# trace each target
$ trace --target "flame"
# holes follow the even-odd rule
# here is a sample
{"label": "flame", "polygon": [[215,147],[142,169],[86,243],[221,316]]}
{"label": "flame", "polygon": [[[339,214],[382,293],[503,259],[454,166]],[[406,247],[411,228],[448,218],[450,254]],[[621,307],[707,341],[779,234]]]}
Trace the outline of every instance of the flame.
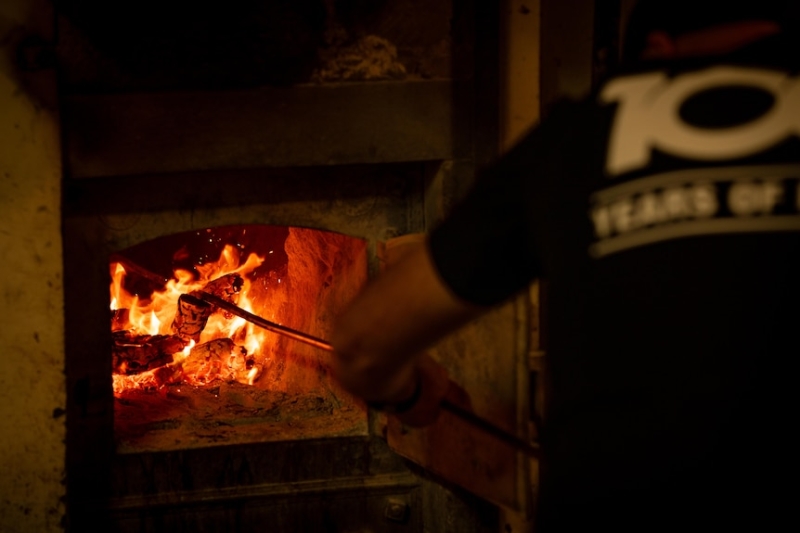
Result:
{"label": "flame", "polygon": [[[123,287],[128,272],[120,262],[112,262],[110,266],[111,272],[110,298],[112,310],[128,309],[128,322],[120,327],[137,335],[172,335],[172,324],[178,309],[178,300],[181,295],[204,289],[209,282],[230,274],[239,274],[244,282],[238,297],[237,305],[257,315],[259,310],[255,309],[250,294],[252,283],[249,275],[264,262],[264,257],[251,253],[242,263],[239,251],[234,245],[225,245],[217,261],[195,266],[198,276],[188,270],[176,269],[163,289],[145,297],[130,293]],[[202,344],[219,338],[228,338],[246,349],[248,354],[260,354],[266,338],[265,331],[238,317],[228,318],[218,311],[210,316],[197,344]],[[180,379],[181,363],[186,360],[196,343],[193,341],[180,352],[173,354],[173,362],[166,366],[133,375],[113,375],[113,391],[118,394],[128,389],[147,388],[159,388]],[[258,374],[257,368],[252,368],[244,380],[251,385]]]}
{"label": "flame", "polygon": [[122,285],[122,282],[126,274],[124,266],[119,263],[113,263],[112,274],[111,297],[111,310],[120,309],[118,302],[121,296],[120,293]]}
{"label": "flame", "polygon": [[179,363],[185,360],[190,355],[192,348],[196,347],[196,342],[192,339],[189,344],[180,352],[173,355],[175,363]]}

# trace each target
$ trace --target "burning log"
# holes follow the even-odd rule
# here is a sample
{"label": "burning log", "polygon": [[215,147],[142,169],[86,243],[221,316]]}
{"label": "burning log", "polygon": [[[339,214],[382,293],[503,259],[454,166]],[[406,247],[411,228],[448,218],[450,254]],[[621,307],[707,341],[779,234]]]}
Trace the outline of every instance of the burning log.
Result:
{"label": "burning log", "polygon": [[244,282],[243,278],[237,274],[233,273],[222,276],[211,281],[204,287],[203,291],[213,294],[230,302],[234,303],[243,286]]}
{"label": "burning log", "polygon": [[[198,341],[207,323],[209,317],[215,311],[215,306],[202,300],[199,296],[202,292],[208,292],[228,302],[235,303],[238,299],[238,295],[244,283],[243,279],[237,274],[229,274],[208,282],[202,291],[194,291],[189,294],[184,294],[179,297],[177,310],[172,325],[172,331],[183,339]],[[224,310],[225,319],[230,319],[233,315]]]}
{"label": "burning log", "polygon": [[230,381],[237,381],[251,385],[261,372],[260,366],[256,365],[252,356],[248,356],[246,349],[234,343],[231,339],[221,338],[194,347],[182,364],[186,382],[196,385],[205,385],[216,379]]}
{"label": "burning log", "polygon": [[154,369],[151,373],[151,377],[152,387],[157,389],[165,385],[179,382],[183,376],[181,364],[171,363]]}
{"label": "burning log", "polygon": [[[214,312],[215,306],[203,301],[200,296],[201,292],[210,293],[227,302],[234,304],[238,303],[238,297],[244,285],[244,280],[239,274],[234,273],[221,276],[207,283],[201,291],[196,291],[180,296],[178,303],[178,308],[171,329],[178,335],[188,340],[198,341],[201,334],[206,325],[208,317]],[[138,265],[122,255],[113,254],[110,260],[121,264],[128,270],[151,282],[163,287],[168,280]],[[125,323],[129,315],[127,309],[112,311],[112,332],[127,329]],[[223,314],[227,320],[234,316],[230,312],[223,310]]]}
{"label": "burning log", "polygon": [[[220,277],[208,282],[202,290],[212,294],[232,303],[237,303],[238,295],[243,287],[244,281],[240,274],[232,273]],[[158,286],[163,287],[169,280],[138,265],[129,259],[119,254],[112,254],[109,261],[119,263],[128,271],[132,272]]]}
{"label": "burning log", "polygon": [[183,372],[180,363],[169,363],[155,369],[137,374],[129,375],[113,374],[112,379],[113,390],[115,394],[120,394],[125,391],[132,390],[159,390],[164,386],[180,382],[183,377]]}
{"label": "burning log", "polygon": [[187,341],[191,340],[199,341],[200,336],[207,323],[209,317],[214,310],[213,306],[189,294],[184,294],[179,297],[176,314],[172,324],[172,331],[177,335]]}
{"label": "burning log", "polygon": [[135,335],[128,331],[113,332],[112,361],[113,369],[115,373],[130,375],[139,373],[168,364],[173,361],[173,354],[181,352],[189,342],[176,335]]}
{"label": "burning log", "polygon": [[[199,300],[201,292],[209,293],[235,305],[238,301],[238,296],[244,284],[243,278],[236,273],[222,276],[206,284],[202,291],[195,291],[190,294]],[[223,311],[225,318],[230,319],[233,315],[227,311]]]}
{"label": "burning log", "polygon": [[120,263],[125,269],[127,271],[135,273],[139,276],[149,281],[154,285],[163,287],[167,283],[168,279],[152,272],[138,265],[126,257],[120,254],[111,254],[109,259],[111,263]]}
{"label": "burning log", "polygon": [[[235,305],[244,286],[244,280],[239,274],[233,273],[221,276],[205,284],[203,289],[180,295],[171,327],[173,335],[138,335],[129,329],[130,310],[126,309],[113,310],[111,316],[111,325],[113,338],[112,361],[115,377],[115,390],[131,387],[158,387],[179,381],[197,385],[208,383],[218,378],[252,384],[262,371],[261,366],[255,364],[254,356],[248,356],[246,349],[227,338],[213,340],[193,348],[187,357],[174,360],[173,355],[179,353],[192,342],[198,342],[212,313],[220,308],[227,320],[235,316],[224,307],[203,300],[198,295],[211,293],[218,302],[228,305]],[[124,264],[125,268],[154,283],[164,284],[165,280],[123,257],[114,256],[115,260]]]}

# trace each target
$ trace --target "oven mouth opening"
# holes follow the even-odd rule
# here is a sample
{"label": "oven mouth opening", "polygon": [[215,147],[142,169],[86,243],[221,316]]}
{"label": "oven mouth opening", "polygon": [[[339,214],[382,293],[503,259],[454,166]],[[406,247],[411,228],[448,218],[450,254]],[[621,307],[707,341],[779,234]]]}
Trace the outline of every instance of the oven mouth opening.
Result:
{"label": "oven mouth opening", "polygon": [[263,328],[202,299],[208,293],[268,321],[322,339],[329,338],[336,315],[367,281],[367,241],[333,232],[298,227],[249,224],[208,228],[160,237],[116,253],[109,257],[112,377],[114,394],[114,439],[118,453],[173,450],[221,445],[366,435],[368,430],[366,406],[343,390],[332,377],[329,352]]}

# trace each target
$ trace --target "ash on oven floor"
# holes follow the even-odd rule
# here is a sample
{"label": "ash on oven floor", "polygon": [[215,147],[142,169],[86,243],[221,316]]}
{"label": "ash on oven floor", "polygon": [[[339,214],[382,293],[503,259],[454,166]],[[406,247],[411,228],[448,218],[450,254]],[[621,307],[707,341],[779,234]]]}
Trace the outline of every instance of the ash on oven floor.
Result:
{"label": "ash on oven floor", "polygon": [[259,389],[233,382],[211,387],[198,387],[183,385],[167,386],[158,391],[128,391],[115,399],[115,439],[118,453],[129,453],[194,448],[226,444],[235,444],[367,435],[367,417],[364,409],[350,400],[343,400],[330,390],[297,395]]}

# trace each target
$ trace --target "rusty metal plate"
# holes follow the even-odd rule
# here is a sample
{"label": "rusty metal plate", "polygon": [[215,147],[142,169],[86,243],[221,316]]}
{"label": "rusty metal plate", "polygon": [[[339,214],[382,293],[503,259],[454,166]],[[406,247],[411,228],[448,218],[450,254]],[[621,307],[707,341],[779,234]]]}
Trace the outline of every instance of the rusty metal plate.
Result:
{"label": "rusty metal plate", "polygon": [[[529,460],[512,446],[488,434],[449,412],[442,412],[437,422],[427,428],[417,429],[405,427],[392,417],[388,418],[385,430],[389,446],[400,454],[448,481],[454,483],[487,500],[509,509],[525,512],[530,508]],[[520,435],[526,430],[518,426],[527,388],[520,385],[516,374],[519,363],[516,352],[520,349],[516,337],[518,306],[511,302],[446,339],[430,353],[448,369],[453,380],[463,387],[469,398],[474,413],[510,434]]]}
{"label": "rusty metal plate", "polygon": [[[448,370],[451,379],[460,386],[466,394],[467,404],[461,405],[506,433],[525,439],[529,430],[529,409],[528,356],[531,346],[531,298],[525,293],[517,299],[495,309],[440,342],[428,352]],[[437,475],[491,502],[524,514],[532,510],[531,461],[511,445],[487,433],[450,412],[443,411],[435,424],[422,429],[406,428],[393,417],[384,417],[382,429],[391,449]],[[419,234],[398,237],[380,245],[378,251],[384,268],[388,268],[413,248],[422,244],[424,236]]]}

